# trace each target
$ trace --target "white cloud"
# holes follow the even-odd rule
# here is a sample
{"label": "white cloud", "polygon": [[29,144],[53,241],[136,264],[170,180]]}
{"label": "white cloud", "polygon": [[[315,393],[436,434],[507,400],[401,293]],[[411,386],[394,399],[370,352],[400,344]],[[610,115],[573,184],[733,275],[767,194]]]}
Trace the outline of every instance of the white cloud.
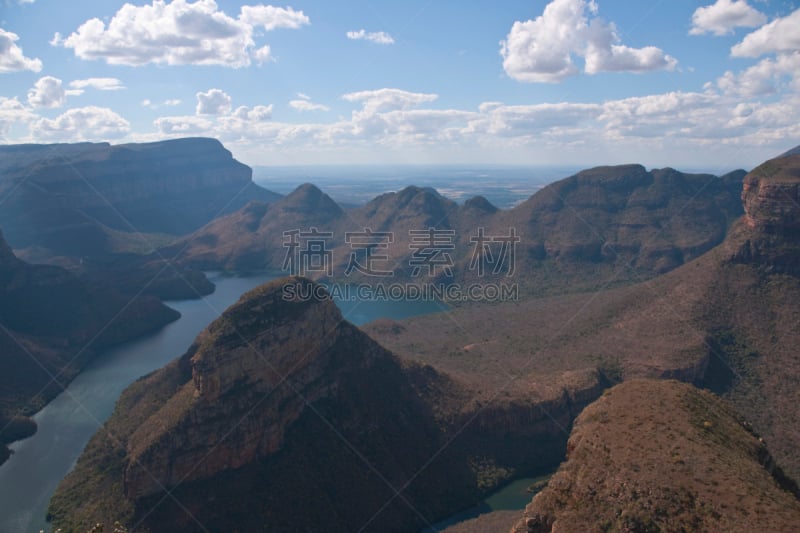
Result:
{"label": "white cloud", "polygon": [[569,102],[510,106],[496,102],[485,102],[479,107],[480,115],[477,119],[472,121],[469,128],[471,132],[510,137],[533,135],[556,128],[572,127],[594,123],[603,110],[602,104],[574,103]]}
{"label": "white cloud", "polygon": [[351,40],[364,40],[379,44],[385,45],[394,44],[395,42],[394,38],[386,32],[367,32],[363,29],[356,31],[348,31],[346,34],[347,38]]}
{"label": "white cloud", "polygon": [[31,111],[15,98],[9,98],[0,96],[0,139],[5,140],[13,124],[18,122],[23,123],[33,120],[35,117]]}
{"label": "white cloud", "polygon": [[17,34],[4,30],[0,27],[0,73],[4,73],[29,70],[27,71],[39,72],[42,68],[42,63],[40,59],[36,58],[33,59],[25,57],[22,50],[16,43],[19,38]]}
{"label": "white cloud", "polygon": [[260,63],[269,58],[269,46],[255,47],[254,34],[256,26],[268,31],[279,28],[296,28],[309,23],[308,17],[290,8],[278,8],[271,6],[242,6],[240,16],[235,19],[222,12],[213,0],[198,0],[193,3],[182,0],[167,3],[162,0],[155,0],[149,5],[137,6],[125,3],[107,24],[98,18],[89,19],[65,39],[56,33],[51,44],[73,49],[76,56],[88,60],[102,59],[111,64],[141,66],[149,63],[171,65],[219,65],[235,68],[249,66],[253,57]]}
{"label": "white cloud", "polygon": [[119,79],[115,78],[102,77],[100,78],[93,78],[74,80],[69,83],[69,87],[73,89],[82,91],[87,88],[91,88],[103,91],[112,91],[125,89],[125,87]]}
{"label": "white cloud", "polygon": [[231,108],[231,97],[223,91],[219,89],[211,89],[204,93],[199,91],[196,95],[197,99],[196,115],[219,115],[228,113]]}
{"label": "white cloud", "polygon": [[435,94],[415,93],[393,88],[383,88],[376,90],[371,90],[348,93],[342,96],[344,100],[352,102],[363,102],[363,111],[368,114],[373,114],[383,111],[409,109],[423,103],[434,102],[439,96]]}
{"label": "white cloud", "polygon": [[709,33],[719,36],[732,34],[737,27],[759,27],[768,20],[765,15],[748,4],[746,0],[717,0],[714,4],[697,8],[692,17],[692,26],[688,34],[697,35]]}
{"label": "white cloud", "polygon": [[313,103],[308,95],[301,93],[297,93],[297,99],[290,100],[289,106],[294,109],[301,112],[312,111],[329,111],[330,109],[327,105]]}
{"label": "white cloud", "polygon": [[165,117],[160,117],[155,120],[154,124],[161,134],[169,136],[183,136],[200,135],[208,133],[211,129],[213,125],[212,121],[204,117],[188,116],[169,116]]}
{"label": "white cloud", "polygon": [[297,29],[302,26],[310,24],[310,19],[301,11],[296,11],[290,7],[282,8],[269,5],[265,6],[263,5],[249,6],[246,5],[241,7],[240,20],[252,26],[261,27],[268,31],[281,28],[292,29]]}
{"label": "white cloud", "polygon": [[[717,87],[727,94],[748,98],[763,95],[773,94],[780,91],[781,84],[788,81],[797,85],[800,80],[800,51],[789,54],[779,54],[775,59],[769,58],[764,58],[756,64],[737,74],[727,70],[717,81]],[[795,87],[796,92],[800,92],[800,87]]]}
{"label": "white cloud", "polygon": [[122,138],[130,132],[130,126],[129,122],[110,109],[93,106],[70,109],[54,119],[40,118],[31,124],[31,134],[34,139],[41,141],[56,141],[71,142],[89,140],[98,141]]}
{"label": "white cloud", "polygon": [[596,15],[598,8],[594,0],[553,0],[546,6],[542,15],[533,20],[514,23],[506,39],[500,43],[505,72],[514,79],[527,82],[558,82],[579,72],[579,68],[573,61],[573,56],[583,57],[585,61],[584,71],[589,74],[608,71],[642,72],[663,69],[673,69],[678,62],[657,47],[633,48],[620,44],[620,38],[613,23],[606,23],[598,18],[589,19],[589,15]]}
{"label": "white cloud", "polygon": [[177,106],[183,102],[179,99],[169,99],[162,101],[164,102],[158,103],[154,102],[149,99],[144,99],[141,103],[142,106],[151,109],[156,109],[162,106]]}
{"label": "white cloud", "polygon": [[273,106],[271,105],[265,106],[259,105],[252,108],[252,109],[246,106],[240,106],[230,115],[236,119],[246,121],[259,122],[266,121],[272,119]]}
{"label": "white cloud", "polygon": [[253,52],[253,57],[259,65],[273,60],[271,49],[270,45],[266,45],[258,49]]}
{"label": "white cloud", "polygon": [[735,57],[756,57],[770,53],[793,52],[800,50],[800,8],[787,16],[776,19],[749,34],[739,43],[733,46],[730,54]]}
{"label": "white cloud", "polygon": [[51,76],[44,76],[35,82],[34,86],[27,92],[27,102],[34,108],[56,108],[62,106],[66,99],[66,93],[62,85],[62,80]]}

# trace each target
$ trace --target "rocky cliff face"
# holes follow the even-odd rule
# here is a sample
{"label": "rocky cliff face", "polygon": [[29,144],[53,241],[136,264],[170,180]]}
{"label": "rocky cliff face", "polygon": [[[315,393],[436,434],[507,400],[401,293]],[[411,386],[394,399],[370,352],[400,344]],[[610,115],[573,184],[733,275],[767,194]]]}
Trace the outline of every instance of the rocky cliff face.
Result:
{"label": "rocky cliff face", "polygon": [[[375,349],[353,354],[353,361],[333,361],[338,356],[336,344],[347,334],[341,326],[343,320],[333,301],[301,301],[298,295],[285,301],[281,285],[273,285],[247,295],[210,326],[199,340],[196,352],[191,356],[192,380],[132,435],[128,442],[129,466],[125,474],[125,491],[128,498],[139,499],[186,481],[208,478],[224,470],[239,468],[280,450],[286,430],[297,420],[306,406],[331,393],[335,377],[324,374],[344,371],[334,364],[371,366],[378,355]],[[247,419],[211,447],[208,440],[227,434],[232,420]],[[257,403],[259,398],[263,398],[256,413],[247,414],[248,403]],[[305,281],[297,289],[311,291],[312,285]]]}
{"label": "rocky cliff face", "polygon": [[746,215],[745,220],[748,226],[770,233],[783,232],[791,232],[800,230],[800,174],[800,155],[790,155],[771,160],[759,166],[745,177],[742,198]]}
{"label": "rocky cliff face", "polygon": [[634,380],[619,385],[584,410],[577,419],[568,444],[568,459],[526,509],[523,517],[513,529],[513,533],[548,533],[552,531],[754,531],[791,531],[800,523],[800,505],[794,493],[798,488],[776,470],[765,445],[729,406],[710,393],[677,382]]}
{"label": "rocky cliff face", "polygon": [[736,246],[732,251],[733,260],[740,263],[757,264],[764,270],[772,272],[781,272],[796,275],[800,273],[800,155],[790,154],[769,161],[759,166],[746,176],[742,196],[745,212],[743,226],[737,233]]}

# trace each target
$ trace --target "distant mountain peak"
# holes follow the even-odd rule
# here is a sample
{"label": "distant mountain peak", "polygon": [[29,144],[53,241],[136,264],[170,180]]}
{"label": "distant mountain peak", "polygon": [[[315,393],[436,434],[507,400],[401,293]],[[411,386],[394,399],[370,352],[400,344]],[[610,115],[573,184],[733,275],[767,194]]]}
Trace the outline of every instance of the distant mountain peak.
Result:
{"label": "distant mountain peak", "polygon": [[276,204],[285,209],[293,211],[312,213],[319,213],[333,215],[337,215],[343,212],[339,205],[325,193],[316,186],[310,183],[305,183],[298,187],[283,199]]}
{"label": "distant mountain peak", "polygon": [[498,211],[498,208],[492,204],[489,200],[484,197],[479,195],[468,199],[464,204],[465,208],[476,209],[484,212],[491,213]]}

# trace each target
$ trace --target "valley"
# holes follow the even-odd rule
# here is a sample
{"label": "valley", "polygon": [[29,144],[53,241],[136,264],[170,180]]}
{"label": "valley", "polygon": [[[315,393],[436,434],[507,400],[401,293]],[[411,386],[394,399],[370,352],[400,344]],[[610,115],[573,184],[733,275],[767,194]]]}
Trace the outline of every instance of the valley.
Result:
{"label": "valley", "polygon": [[[769,448],[735,460],[768,462],[767,477],[791,493],[800,470],[793,452],[800,443],[792,422],[799,417],[791,392],[799,377],[795,363],[797,296],[796,203],[800,161],[792,155],[771,160],[749,172],[735,171],[720,177],[630,165],[592,168],[550,184],[510,209],[500,209],[479,196],[458,204],[430,188],[411,186],[384,194],[360,206],[340,205],[315,185],[305,184],[267,204],[256,200],[150,250],[117,252],[99,248],[93,265],[121,265],[124,269],[92,269],[54,255],[48,270],[104,295],[124,277],[127,295],[162,262],[173,278],[145,297],[165,308],[160,299],[195,297],[177,309],[202,306],[216,279],[209,271],[294,274],[251,289],[189,343],[205,322],[192,322],[192,333],[160,356],[152,371],[125,389],[108,421],[92,438],[53,496],[47,511],[52,526],[75,532],[118,521],[135,531],[188,530],[198,523],[216,530],[237,527],[345,531],[421,530],[475,504],[512,480],[551,473],[567,457],[553,480],[561,479],[581,417],[613,390],[654,390],[676,380],[721,396],[707,405],[708,416],[726,416],[761,437]],[[346,285],[416,287],[440,283],[453,287],[513,284],[521,289],[508,301],[415,302],[341,301],[338,308],[329,299]],[[549,531],[563,510],[530,507],[523,518],[509,511],[490,513],[451,527],[454,532],[490,528]],[[480,235],[519,237],[506,269],[475,271],[474,237]],[[413,270],[419,259],[414,232],[424,228],[448,231],[448,269]],[[288,269],[287,233],[312,231],[325,232],[323,269],[307,262]],[[368,230],[392,236],[382,245],[373,241],[360,257],[346,235]],[[655,506],[671,517],[696,512],[681,506],[708,497],[690,488],[691,496]],[[16,281],[28,266],[6,248],[7,279]],[[378,257],[387,274],[350,270],[354,260],[366,261]],[[310,490],[317,496],[315,513],[305,513],[298,495]],[[793,520],[794,504],[780,503],[776,520]],[[648,508],[636,508],[635,520],[661,520]],[[725,509],[713,509],[714,524],[733,520]],[[664,389],[661,405],[677,403],[677,392]],[[3,322],[27,333],[18,313]],[[626,470],[625,483],[654,483]],[[68,376],[102,364],[85,359]],[[110,395],[147,371],[135,370]],[[622,509],[607,522],[617,528],[629,527],[618,521]],[[552,481],[535,501],[549,501]],[[635,416],[640,407],[622,399]],[[421,305],[409,315],[399,309]]]}

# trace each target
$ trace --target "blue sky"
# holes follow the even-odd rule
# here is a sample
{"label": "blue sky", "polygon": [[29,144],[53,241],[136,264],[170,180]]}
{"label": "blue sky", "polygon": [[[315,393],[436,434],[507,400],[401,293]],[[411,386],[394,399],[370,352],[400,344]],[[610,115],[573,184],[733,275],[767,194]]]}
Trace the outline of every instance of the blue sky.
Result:
{"label": "blue sky", "polygon": [[795,2],[776,0],[643,0],[639,1],[585,0],[517,1],[512,0],[302,1],[274,5],[220,0],[133,1],[129,4],[111,1],[0,0],[0,140],[5,143],[97,141],[138,142],[190,135],[216,136],[245,163],[263,165],[354,163],[470,163],[586,165],[629,162],[724,171],[738,166],[748,167],[800,143],[800,12]]}

